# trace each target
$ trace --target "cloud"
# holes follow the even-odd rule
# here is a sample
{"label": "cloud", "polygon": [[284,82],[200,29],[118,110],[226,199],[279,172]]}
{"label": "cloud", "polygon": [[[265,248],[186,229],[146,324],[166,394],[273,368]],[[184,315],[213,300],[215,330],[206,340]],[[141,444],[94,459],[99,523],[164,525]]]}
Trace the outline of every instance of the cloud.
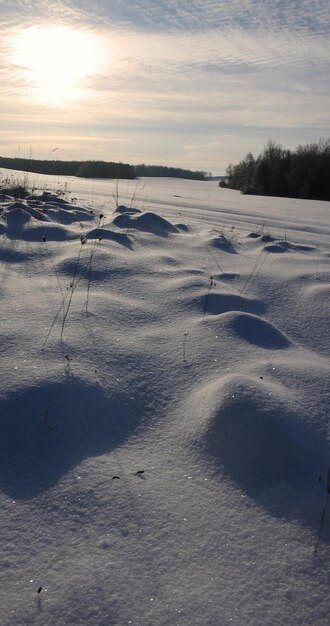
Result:
{"label": "cloud", "polygon": [[[213,169],[220,151],[224,162],[228,162],[226,150],[234,162],[233,152],[237,151],[236,161],[249,150],[260,149],[269,137],[291,146],[324,136],[329,132],[328,102],[330,89],[328,85],[330,49],[328,0],[263,0],[133,0],[128,3],[121,0],[96,0],[91,7],[90,1],[1,0],[3,24],[0,52],[1,115],[6,129],[2,136],[2,146],[9,155],[16,145],[35,143],[42,156],[60,137],[66,158],[105,157],[108,145],[114,150],[113,159],[132,160],[149,160],[142,154],[149,153],[151,159],[162,163],[161,152],[176,165],[193,166],[193,158],[197,159],[195,168]],[[102,45],[104,62],[97,72],[87,75],[79,99],[61,108],[42,105],[29,71],[13,61],[8,53],[9,40],[22,29],[50,24],[69,26],[93,35]]]}
{"label": "cloud", "polygon": [[163,65],[168,67],[192,64],[212,63],[214,65],[235,65],[259,67],[291,66],[300,64],[317,65],[329,63],[330,43],[329,38],[316,38],[305,31],[286,33],[277,32],[269,33],[262,30],[258,30],[251,33],[237,28],[224,31],[213,30],[181,33],[150,34],[146,35],[135,30],[127,31],[109,32],[120,54],[132,63],[137,64],[147,62],[151,67],[161,61]]}
{"label": "cloud", "polygon": [[328,0],[246,0],[133,0],[129,2],[121,0],[95,0],[91,6],[90,0],[2,0],[2,13],[4,18],[23,21],[29,17],[39,18],[52,17],[67,19],[75,19],[90,24],[95,23],[113,25],[124,24],[150,31],[159,32],[163,31],[196,30],[239,28],[252,32],[261,28],[266,31],[293,30],[302,30],[325,35],[329,30],[329,7]]}
{"label": "cloud", "polygon": [[[107,20],[108,24],[118,23],[127,24],[150,31],[196,31],[214,29],[226,30],[233,28],[238,28],[252,32],[261,28],[266,31],[289,31],[301,29],[315,33],[326,34],[329,28],[329,6],[327,0],[259,0],[131,0],[127,2],[120,0],[94,0],[93,5],[93,19]],[[73,11],[78,11],[82,19],[85,15],[90,22],[91,6],[89,0],[72,1],[51,4],[63,5]]]}

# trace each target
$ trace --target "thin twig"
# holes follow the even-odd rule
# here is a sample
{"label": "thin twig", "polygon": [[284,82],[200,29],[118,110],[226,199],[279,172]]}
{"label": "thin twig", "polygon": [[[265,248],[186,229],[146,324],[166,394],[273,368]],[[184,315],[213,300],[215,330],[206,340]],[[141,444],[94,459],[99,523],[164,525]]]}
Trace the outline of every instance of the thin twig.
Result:
{"label": "thin twig", "polygon": [[91,283],[92,265],[93,260],[96,250],[97,246],[99,245],[102,239],[101,237],[97,240],[95,240],[92,249],[88,263],[87,270],[88,270],[87,289],[85,305],[83,307],[82,312],[84,312],[88,315],[89,299]]}
{"label": "thin twig", "polygon": [[187,340],[188,332],[186,332],[185,331],[182,345],[183,349],[183,362],[186,362],[186,344]]}
{"label": "thin twig", "polygon": [[55,274],[59,287],[61,293],[62,303],[63,313],[64,315],[65,307],[65,301],[63,289],[60,281],[58,273],[56,267],[54,263],[48,247],[45,235],[42,239],[42,240],[45,245],[46,252]]}
{"label": "thin twig", "polygon": [[[91,282],[92,264],[97,245],[100,245],[100,243],[102,239],[101,235],[98,239],[94,241],[88,263],[87,268],[88,274],[86,299],[85,304],[82,310],[82,313],[85,309],[85,313],[88,314],[89,299]],[[98,218],[97,228],[100,228],[102,220],[105,216],[101,213]]]}
{"label": "thin twig", "polygon": [[317,552],[323,529],[327,508],[329,500],[330,490],[330,467],[329,465],[327,477],[326,493],[322,512],[321,517],[320,524],[319,528],[316,542],[314,551],[315,555]]}
{"label": "thin twig", "polygon": [[204,321],[207,309],[210,292],[212,287],[215,283],[214,282],[213,276],[210,276],[210,282],[208,291],[206,295],[205,296],[205,301],[202,320]]}
{"label": "thin twig", "polygon": [[[263,248],[258,256],[254,266],[242,288],[240,291],[240,295],[243,295],[244,291],[246,296],[251,287],[251,284],[252,278],[256,278],[256,277],[260,272],[265,261],[267,257],[267,251]],[[264,257],[262,259],[262,257],[264,253]],[[260,261],[260,266],[259,264]]]}
{"label": "thin twig", "polygon": [[63,316],[60,338],[63,343],[63,336],[65,324],[66,322],[71,305],[74,291],[79,281],[75,281],[76,277],[81,256],[83,246],[87,239],[83,236],[81,236],[81,243],[77,259],[75,266],[73,275],[72,280],[70,284],[69,299],[66,309]]}
{"label": "thin twig", "polygon": [[208,246],[207,249],[210,255],[220,270],[222,274],[224,274],[223,270],[220,265],[214,254],[212,252],[210,248]]}

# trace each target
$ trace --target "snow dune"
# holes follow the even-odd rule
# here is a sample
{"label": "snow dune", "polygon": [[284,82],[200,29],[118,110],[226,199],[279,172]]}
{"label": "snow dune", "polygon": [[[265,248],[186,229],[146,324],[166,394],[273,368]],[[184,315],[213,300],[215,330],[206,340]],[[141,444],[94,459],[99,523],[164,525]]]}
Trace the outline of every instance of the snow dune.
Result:
{"label": "snow dune", "polygon": [[[326,495],[329,454],[329,346],[330,240],[329,203],[243,196],[206,182],[160,179],[120,182],[118,203],[114,181],[87,181],[37,176],[32,193],[15,198],[10,188],[2,192],[0,206],[1,381],[0,386],[1,612],[3,625],[90,625],[187,626],[328,624],[329,604],[330,509],[326,514],[316,555],[316,540]],[[19,173],[2,172],[19,179]]]}

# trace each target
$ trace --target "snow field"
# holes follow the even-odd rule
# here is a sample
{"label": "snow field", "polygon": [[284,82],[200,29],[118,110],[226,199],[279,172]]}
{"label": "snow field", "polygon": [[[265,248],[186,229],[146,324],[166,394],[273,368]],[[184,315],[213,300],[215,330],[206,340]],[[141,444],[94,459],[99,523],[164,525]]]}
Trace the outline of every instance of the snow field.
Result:
{"label": "snow field", "polygon": [[0,248],[1,337],[2,357],[0,392],[0,465],[2,557],[0,563],[3,625],[63,624],[163,626],[182,625],[324,625],[328,623],[329,516],[325,520],[317,555],[314,550],[325,494],[329,452],[328,382],[329,378],[329,203],[241,196],[211,183],[155,179],[121,183],[119,207],[115,206],[113,181],[94,181],[89,189],[84,181],[69,180],[70,195],[61,197],[51,191],[51,178],[39,176],[40,191],[18,200],[5,193],[1,203]]}

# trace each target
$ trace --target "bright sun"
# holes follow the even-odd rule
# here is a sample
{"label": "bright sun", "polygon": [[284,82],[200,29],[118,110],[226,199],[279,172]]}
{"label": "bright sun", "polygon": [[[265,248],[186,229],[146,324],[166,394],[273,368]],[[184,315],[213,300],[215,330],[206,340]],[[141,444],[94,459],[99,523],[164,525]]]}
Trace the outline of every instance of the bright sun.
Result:
{"label": "bright sun", "polygon": [[69,100],[78,98],[82,96],[84,85],[89,77],[96,73],[100,65],[101,57],[98,38],[93,34],[67,27],[34,27],[23,30],[15,38],[13,42],[13,54],[16,64],[20,66],[33,89],[35,95],[40,102],[51,104],[62,104]]}

